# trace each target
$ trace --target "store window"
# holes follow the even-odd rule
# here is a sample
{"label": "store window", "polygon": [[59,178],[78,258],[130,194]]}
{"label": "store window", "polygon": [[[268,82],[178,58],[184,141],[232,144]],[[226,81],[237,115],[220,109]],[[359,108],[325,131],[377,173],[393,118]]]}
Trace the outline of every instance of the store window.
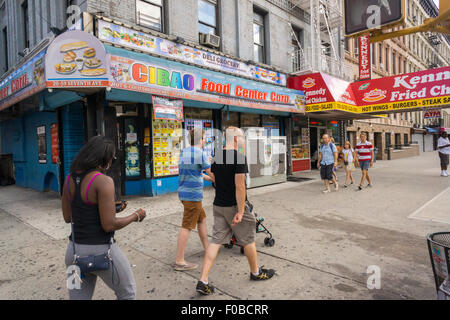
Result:
{"label": "store window", "polygon": [[239,122],[239,113],[237,112],[235,112],[223,110],[222,113],[222,130],[224,130],[227,128],[231,126],[239,127],[240,123]]}
{"label": "store window", "polygon": [[160,32],[164,32],[163,24],[164,10],[164,5],[163,0],[136,0],[136,20],[139,25],[150,28],[156,30]]}
{"label": "store window", "polygon": [[280,130],[280,120],[278,116],[263,115],[262,118],[262,125],[266,130],[266,135],[269,136],[279,136],[281,135]]}
{"label": "store window", "polygon": [[254,43],[254,61],[262,63],[266,63],[265,42],[265,16],[262,12],[254,11],[253,16],[253,21]]}
{"label": "store window", "polygon": [[261,116],[258,114],[242,113],[241,116],[240,124],[241,128],[250,127],[261,127]]}
{"label": "store window", "polygon": [[217,1],[211,0],[198,0],[198,9],[199,31],[200,33],[218,35],[217,28]]}
{"label": "store window", "polygon": [[310,135],[307,118],[296,116],[292,120],[292,144],[291,153],[293,161],[297,160],[301,160],[310,159]]}
{"label": "store window", "polygon": [[[184,107],[185,121],[185,130],[200,129],[204,130],[205,136],[205,144],[204,149],[206,153],[212,157],[214,156],[214,146],[215,136],[213,116],[213,111],[208,109],[197,108],[189,107]],[[185,143],[183,147],[187,146]]]}

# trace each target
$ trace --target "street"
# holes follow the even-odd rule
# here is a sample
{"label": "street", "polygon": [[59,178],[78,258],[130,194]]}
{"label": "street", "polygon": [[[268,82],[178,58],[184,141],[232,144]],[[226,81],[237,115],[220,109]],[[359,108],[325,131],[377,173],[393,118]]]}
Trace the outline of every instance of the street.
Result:
{"label": "street", "polygon": [[[327,194],[322,194],[323,186],[316,169],[298,176],[313,179],[305,182],[292,182],[252,189],[248,193],[258,215],[264,217],[264,223],[276,240],[274,247],[264,247],[264,234],[257,234],[257,245],[260,264],[277,270],[277,274],[271,281],[251,282],[246,258],[241,254],[238,246],[231,249],[222,248],[210,275],[210,282],[216,286],[216,295],[200,297],[194,290],[201,269],[182,273],[173,271],[171,266],[175,258],[177,235],[181,224],[182,206],[176,193],[157,197],[127,197],[129,206],[123,215],[142,206],[147,212],[147,218],[141,223],[136,223],[116,232],[116,239],[132,265],[137,285],[138,299],[353,299],[435,299],[436,295],[426,240],[427,233],[448,230],[450,221],[450,178],[441,177],[437,152],[429,152],[417,157],[388,161],[378,161],[369,172],[375,187],[356,191],[362,172],[357,168],[354,172],[355,184],[347,188],[342,187],[345,178],[343,169],[338,170],[340,189]],[[64,258],[70,226],[64,223],[61,213],[59,195],[55,193],[43,193],[14,186],[0,187],[0,253],[2,260],[0,267],[0,299],[68,299]],[[187,246],[186,260],[202,265],[203,251],[197,234],[192,232]],[[367,289],[368,266],[380,267],[380,289]],[[203,203],[207,216],[208,235],[212,229],[212,205],[214,190],[208,187]],[[115,299],[114,293],[99,279],[93,299]]]}

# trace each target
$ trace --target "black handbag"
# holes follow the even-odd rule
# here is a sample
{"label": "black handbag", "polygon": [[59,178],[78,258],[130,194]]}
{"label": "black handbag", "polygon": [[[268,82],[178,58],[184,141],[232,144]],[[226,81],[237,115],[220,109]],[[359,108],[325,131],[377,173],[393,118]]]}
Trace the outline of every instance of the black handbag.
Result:
{"label": "black handbag", "polygon": [[113,242],[113,238],[111,238],[107,252],[99,255],[92,255],[81,257],[76,254],[75,243],[75,234],[73,224],[72,213],[70,209],[71,226],[72,234],[72,242],[73,246],[74,256],[73,264],[79,267],[82,276],[87,273],[97,271],[109,270],[112,263],[112,259],[110,253],[111,249],[111,245]]}

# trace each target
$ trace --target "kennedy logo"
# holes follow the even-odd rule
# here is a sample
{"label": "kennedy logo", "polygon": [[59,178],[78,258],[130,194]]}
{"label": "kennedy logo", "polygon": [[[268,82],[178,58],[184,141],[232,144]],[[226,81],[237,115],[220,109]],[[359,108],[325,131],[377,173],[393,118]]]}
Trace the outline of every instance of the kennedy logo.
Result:
{"label": "kennedy logo", "polygon": [[385,90],[374,89],[369,92],[364,94],[364,98],[361,100],[368,102],[374,102],[382,100],[386,98],[386,95],[387,91]]}
{"label": "kennedy logo", "polygon": [[359,90],[364,90],[368,88],[370,84],[371,83],[368,83],[364,84],[359,87]]}
{"label": "kennedy logo", "polygon": [[308,78],[304,80],[302,84],[304,88],[310,88],[314,86],[315,84],[315,80],[312,78],[308,77]]}

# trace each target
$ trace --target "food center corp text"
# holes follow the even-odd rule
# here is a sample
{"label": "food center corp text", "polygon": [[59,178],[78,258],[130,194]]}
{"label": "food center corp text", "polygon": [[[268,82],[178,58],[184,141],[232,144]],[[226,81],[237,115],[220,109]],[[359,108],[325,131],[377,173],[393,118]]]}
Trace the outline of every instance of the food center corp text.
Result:
{"label": "food center corp text", "polygon": [[[271,102],[285,103],[289,105],[290,101],[289,96],[281,94],[274,92],[269,93],[256,90],[257,89],[246,89],[239,85],[237,85],[234,90],[234,95],[235,97],[251,99],[256,100],[266,101],[269,96]],[[231,95],[231,83],[226,84],[216,83],[205,78],[203,78],[201,82],[201,90],[225,95]]]}

